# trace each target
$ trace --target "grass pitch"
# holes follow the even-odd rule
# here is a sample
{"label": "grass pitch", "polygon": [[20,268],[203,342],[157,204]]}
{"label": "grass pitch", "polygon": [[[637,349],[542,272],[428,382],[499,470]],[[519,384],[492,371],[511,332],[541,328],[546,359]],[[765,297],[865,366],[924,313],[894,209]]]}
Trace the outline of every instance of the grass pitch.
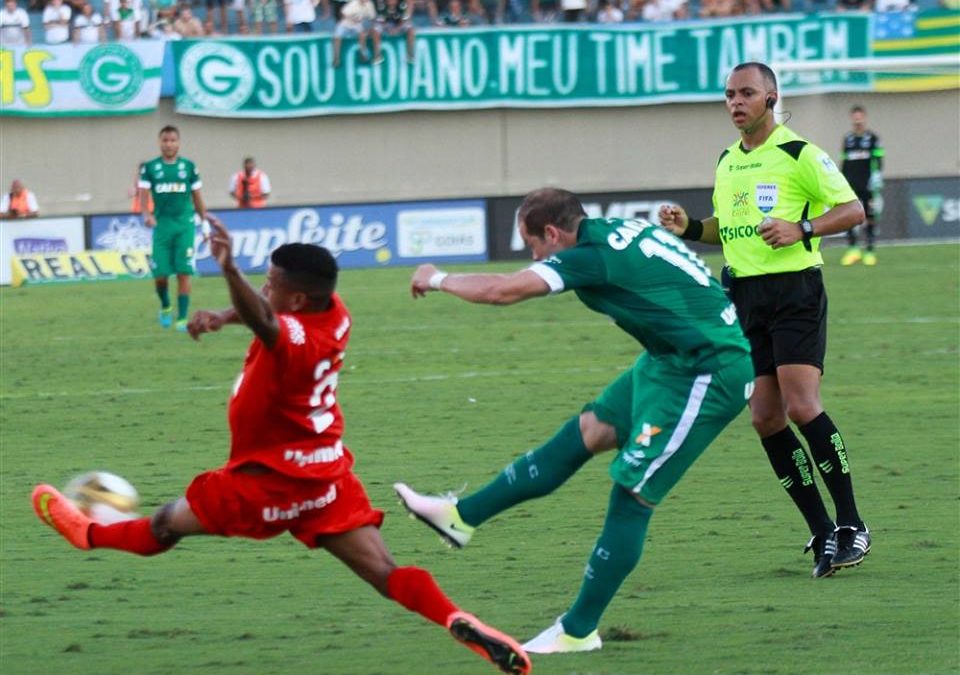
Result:
{"label": "grass pitch", "polygon": [[[308,551],[288,536],[265,542],[196,537],[151,560],[112,551],[77,552],[36,520],[29,503],[31,487],[42,480],[61,485],[80,471],[103,467],[137,484],[148,511],[181,493],[196,472],[222,464],[227,454],[226,400],[250,336],[238,326],[196,342],[156,326],[154,297],[147,281],[2,289],[0,413],[0,671],[6,674],[321,673],[335,675],[481,674],[495,671],[433,626],[378,596],[326,554]],[[602,622],[605,646],[598,654],[534,657],[535,672],[546,674],[949,673],[959,672],[958,495],[958,291],[960,248],[941,245],[881,249],[879,267],[840,268],[837,248],[826,251],[831,320],[824,398],[850,449],[857,499],[874,535],[874,550],[863,566],[817,582],[810,579],[811,559],[800,554],[806,536],[803,522],[774,478],[745,413],[728,428],[657,511],[640,566],[627,581]],[[355,329],[339,391],[347,422],[346,439],[373,502],[389,513],[383,531],[399,563],[428,566],[455,601],[524,640],[551,623],[575,597],[584,564],[601,526],[609,487],[606,458],[595,459],[551,497],[522,505],[484,526],[466,551],[448,551],[426,527],[402,517],[389,485],[401,479],[424,491],[482,485],[517,454],[536,446],[634,360],[638,348],[626,335],[567,295],[505,308],[472,306],[439,294],[414,303],[407,294],[408,269],[344,271],[340,289],[354,315]],[[193,307],[224,307],[228,298],[221,278],[198,280]],[[509,271],[516,264],[466,268]]]}

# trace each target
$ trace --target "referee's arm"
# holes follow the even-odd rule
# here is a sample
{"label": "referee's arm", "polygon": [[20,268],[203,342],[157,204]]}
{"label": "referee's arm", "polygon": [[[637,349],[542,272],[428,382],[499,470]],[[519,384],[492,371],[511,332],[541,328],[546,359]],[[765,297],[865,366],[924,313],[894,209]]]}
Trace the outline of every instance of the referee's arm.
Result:
{"label": "referee's arm", "polygon": [[663,205],[659,210],[658,215],[661,225],[672,233],[682,238],[708,244],[721,245],[719,234],[719,222],[717,218],[712,216],[699,221],[690,219],[682,207],[675,205]]}
{"label": "referee's arm", "polygon": [[[849,202],[838,204],[822,215],[809,221],[812,227],[812,237],[820,237],[846,231],[862,222],[865,217],[863,206],[857,199]],[[759,228],[761,236],[767,244],[773,248],[780,248],[791,245],[803,239],[803,227],[798,223],[775,218],[767,218],[761,224]]]}

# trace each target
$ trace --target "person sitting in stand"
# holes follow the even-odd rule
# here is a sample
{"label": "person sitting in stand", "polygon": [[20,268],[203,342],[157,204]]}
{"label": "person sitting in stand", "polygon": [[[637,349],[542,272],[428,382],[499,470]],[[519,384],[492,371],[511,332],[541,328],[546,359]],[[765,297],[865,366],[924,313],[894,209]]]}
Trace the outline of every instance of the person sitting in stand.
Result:
{"label": "person sitting in stand", "polygon": [[373,64],[378,64],[382,62],[381,45],[383,33],[389,36],[404,34],[406,41],[406,58],[408,62],[412,63],[414,59],[415,32],[411,20],[411,10],[406,0],[377,0],[377,16],[372,34],[374,54]]}
{"label": "person sitting in stand", "polygon": [[[336,24],[333,41],[333,68],[340,67],[342,44],[343,38],[357,36],[360,52],[360,60],[365,63],[370,59],[366,43],[370,24],[376,17],[376,11],[372,0],[350,0],[342,9],[341,18]],[[382,62],[382,57],[377,63]]]}
{"label": "person sitting in stand", "polygon": [[35,195],[25,187],[21,179],[14,179],[11,185],[10,192],[0,196],[0,218],[7,219],[30,218],[38,216],[38,204]]}

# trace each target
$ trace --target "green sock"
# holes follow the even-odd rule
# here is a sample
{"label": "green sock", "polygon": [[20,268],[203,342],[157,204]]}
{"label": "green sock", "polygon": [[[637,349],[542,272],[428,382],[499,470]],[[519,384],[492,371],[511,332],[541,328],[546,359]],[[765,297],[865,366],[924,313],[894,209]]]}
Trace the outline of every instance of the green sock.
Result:
{"label": "green sock", "polygon": [[189,308],[190,296],[185,294],[178,294],[177,298],[178,312],[177,320],[183,320],[187,318]]}
{"label": "green sock", "polygon": [[653,513],[653,509],[640,503],[622,486],[615,484],[611,493],[604,527],[587,565],[579,594],[575,602],[562,619],[564,630],[568,635],[579,638],[585,637],[597,628],[601,616],[626,578],[636,566],[640,559],[649,521]]}
{"label": "green sock", "polygon": [[579,426],[579,415],[568,421],[552,438],[539,448],[517,459],[492,481],[469,496],[460,500],[457,507],[461,517],[468,525],[477,526],[501,512],[523,501],[547,495],[561,485],[581,467],[592,456],[584,445]]}
{"label": "green sock", "polygon": [[155,289],[158,296],[160,300],[162,309],[166,309],[170,307],[169,288],[168,286],[156,286]]}

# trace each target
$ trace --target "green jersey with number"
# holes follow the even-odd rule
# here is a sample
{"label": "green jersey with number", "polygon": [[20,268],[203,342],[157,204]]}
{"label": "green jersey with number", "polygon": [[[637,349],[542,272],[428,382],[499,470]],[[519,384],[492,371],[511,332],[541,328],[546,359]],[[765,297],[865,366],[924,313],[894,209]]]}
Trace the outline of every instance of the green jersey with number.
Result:
{"label": "green jersey with number", "polygon": [[580,300],[591,309],[609,316],[621,328],[642,344],[653,357],[677,357],[683,366],[703,370],[715,370],[749,352],[749,345],[739,325],[735,308],[702,260],[679,239],[664,229],[642,220],[584,219],[579,226],[576,245],[530,267],[544,280],[554,293],[573,289]]}
{"label": "green jersey with number", "polygon": [[856,196],[841,172],[825,151],[806,141],[785,126],[779,125],[761,146],[745,152],[738,141],[723,152],[717,166],[713,197],[714,215],[718,220],[719,233],[725,257],[735,277],[741,277],[798,271],[824,263],[819,251],[820,237],[813,237],[810,251],[805,250],[802,240],[781,249],[773,249],[762,240],[758,227],[767,216],[795,222],[820,216],[828,209],[839,204],[856,200]]}
{"label": "green jersey with number", "polygon": [[154,214],[158,221],[173,221],[193,224],[194,206],[192,192],[201,188],[202,184],[195,163],[181,156],[169,163],[158,157],[141,164],[138,187],[151,190],[154,203]]}

